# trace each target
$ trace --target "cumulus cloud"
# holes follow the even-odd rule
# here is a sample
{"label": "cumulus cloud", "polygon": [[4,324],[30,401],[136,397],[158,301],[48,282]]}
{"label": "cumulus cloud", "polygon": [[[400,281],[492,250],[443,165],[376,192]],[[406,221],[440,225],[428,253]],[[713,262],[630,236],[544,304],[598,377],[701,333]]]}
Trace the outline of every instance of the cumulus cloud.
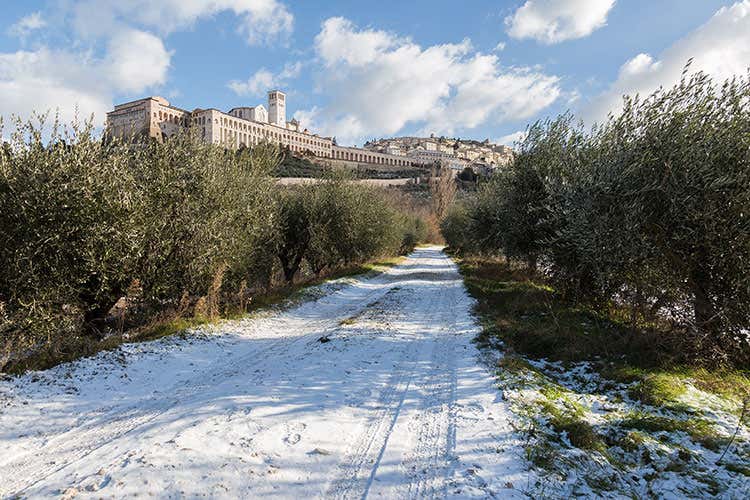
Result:
{"label": "cumulus cloud", "polygon": [[527,0],[515,13],[505,19],[508,34],[512,37],[518,39],[534,39],[546,44],[553,44],[568,40],[586,37],[606,24],[608,14],[615,4],[615,0]]}
{"label": "cumulus cloud", "polygon": [[298,77],[302,68],[302,62],[287,63],[279,73],[275,74],[265,68],[261,68],[245,81],[232,80],[228,83],[228,87],[239,96],[263,96],[269,90],[280,87],[284,87],[288,85],[292,79]]}
{"label": "cumulus cloud", "polygon": [[61,118],[68,121],[72,118],[76,107],[83,117],[95,112],[100,120],[111,103],[108,94],[98,80],[99,75],[85,64],[85,55],[42,48],[35,51],[20,51],[13,53],[0,53],[0,106],[6,118],[13,114],[26,119],[34,111],[42,113],[60,108]]}
{"label": "cumulus cloud", "polygon": [[120,31],[108,41],[106,68],[107,76],[117,90],[125,92],[140,92],[147,88],[165,83],[172,54],[165,48],[161,39],[147,32],[130,29]]}
{"label": "cumulus cloud", "polygon": [[636,55],[621,66],[618,76],[606,92],[596,98],[584,109],[583,116],[589,122],[604,120],[609,112],[618,110],[621,105],[623,95],[648,95],[662,86],[669,87],[679,82],[686,63],[692,58],[691,71],[704,71],[720,81],[741,74],[746,74],[750,65],[750,0],[743,0],[718,10],[706,23],[675,43],[656,58],[649,54],[643,53]]}
{"label": "cumulus cloud", "polygon": [[476,52],[469,41],[422,47],[410,40],[388,32],[369,29],[358,29],[347,19],[337,17],[326,20],[315,40],[315,50],[322,68],[318,80],[318,90],[332,101],[326,106],[298,112],[295,116],[304,124],[345,141],[355,141],[367,136],[395,134],[408,124],[420,126],[425,133],[448,134],[461,129],[470,129],[486,123],[528,118],[553,103],[561,94],[558,77],[544,74],[538,70],[524,67],[502,67],[496,55]]}
{"label": "cumulus cloud", "polygon": [[129,30],[118,33],[109,41],[105,57],[94,59],[89,51],[77,51],[69,49],[53,49],[43,46],[35,50],[0,53],[0,108],[6,116],[14,114],[27,119],[33,111],[41,113],[58,109],[63,120],[72,120],[76,108],[82,118],[94,113],[97,122],[102,123],[106,112],[112,107],[112,97],[115,92],[142,92],[151,87],[165,82],[170,61],[170,56],[159,38],[151,34],[137,30]]}
{"label": "cumulus cloud", "polygon": [[40,12],[35,12],[22,18],[8,29],[8,33],[12,36],[24,39],[30,35],[33,32],[46,26],[46,22],[43,18]]}
{"label": "cumulus cloud", "polygon": [[199,20],[211,17],[226,11],[232,12],[240,19],[236,30],[249,44],[254,45],[275,41],[286,36],[292,31],[294,18],[285,5],[277,0],[127,0],[83,0],[76,3],[73,8],[73,20],[76,30],[84,36],[93,37],[104,36],[123,23],[136,24],[161,33],[166,34],[189,27]]}

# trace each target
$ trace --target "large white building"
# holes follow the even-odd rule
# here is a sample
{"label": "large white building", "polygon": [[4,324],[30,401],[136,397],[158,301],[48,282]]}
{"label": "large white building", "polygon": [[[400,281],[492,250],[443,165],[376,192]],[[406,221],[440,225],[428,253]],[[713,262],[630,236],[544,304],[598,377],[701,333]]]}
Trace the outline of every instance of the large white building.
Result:
{"label": "large white building", "polygon": [[107,114],[107,130],[114,137],[127,137],[140,135],[162,140],[169,138],[183,129],[194,126],[205,141],[234,149],[254,146],[263,142],[275,143],[297,154],[311,153],[315,156],[354,165],[363,164],[399,166],[411,166],[411,160],[403,156],[373,152],[363,149],[334,146],[332,138],[319,136],[301,128],[297,120],[286,121],[286,95],[278,89],[268,92],[268,110],[262,105],[232,108],[228,113],[213,108],[188,111],[172,106],[165,98],[156,96],[116,105],[114,110]]}

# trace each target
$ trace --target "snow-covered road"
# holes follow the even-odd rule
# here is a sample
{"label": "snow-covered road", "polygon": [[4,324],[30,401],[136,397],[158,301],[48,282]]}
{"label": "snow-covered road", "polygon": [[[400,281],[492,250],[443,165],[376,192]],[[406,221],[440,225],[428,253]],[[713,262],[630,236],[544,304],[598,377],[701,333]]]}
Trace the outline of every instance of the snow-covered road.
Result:
{"label": "snow-covered road", "polygon": [[471,312],[472,302],[452,261],[435,247],[416,250],[407,260],[383,274],[325,286],[323,296],[282,312],[270,312],[221,324],[205,333],[127,346],[112,352],[0,383],[0,496],[44,497],[48,496],[105,497],[144,496],[167,497],[395,498],[450,497],[520,497],[527,480],[521,447],[511,427],[509,410],[472,341],[479,329]]}

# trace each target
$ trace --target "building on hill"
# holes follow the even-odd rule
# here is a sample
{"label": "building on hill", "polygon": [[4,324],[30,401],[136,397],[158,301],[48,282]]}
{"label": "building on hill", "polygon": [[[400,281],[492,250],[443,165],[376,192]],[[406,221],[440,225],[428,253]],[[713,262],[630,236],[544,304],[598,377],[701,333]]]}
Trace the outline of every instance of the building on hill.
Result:
{"label": "building on hill", "polygon": [[427,150],[419,148],[415,148],[407,153],[408,157],[413,159],[415,163],[427,167],[439,163],[454,170],[462,170],[470,163],[467,161],[457,157],[454,154],[447,152],[432,150]]}
{"label": "building on hill", "polygon": [[361,165],[390,166],[388,167],[407,167],[412,166],[413,162],[411,158],[406,157],[402,155],[396,155],[385,153],[370,151],[365,149],[333,146],[333,159],[345,164],[356,166]]}
{"label": "building on hill", "polygon": [[269,111],[269,123],[279,126],[284,127],[286,126],[286,94],[277,90],[273,90],[268,93]]}
{"label": "building on hill", "polygon": [[503,145],[493,144],[489,140],[481,141],[439,137],[433,135],[428,138],[424,137],[400,137],[371,141],[365,144],[364,148],[372,151],[385,152],[399,151],[423,165],[437,161],[450,165],[453,169],[461,169],[474,162],[479,162],[483,165],[488,165],[490,170],[506,165],[512,161],[514,154],[512,149]]}
{"label": "building on hill", "polygon": [[[226,113],[213,108],[188,111],[173,106],[163,97],[149,97],[128,103],[117,105],[113,111],[107,114],[107,131],[118,138],[136,134],[163,140],[190,126],[196,127],[204,140],[231,148],[251,147],[262,142],[276,143],[296,153],[303,153],[308,151],[321,158],[331,158],[332,142],[330,138],[320,137],[305,131],[301,132],[298,121],[285,122],[285,106],[279,103],[285,98],[280,91],[269,92],[269,108],[273,111],[269,114],[262,105],[251,107],[237,107]],[[270,118],[277,120],[271,124]],[[284,125],[278,125],[283,120]]]}
{"label": "building on hill", "polygon": [[234,149],[254,146],[263,142],[275,143],[298,155],[311,154],[318,158],[334,161],[350,166],[375,165],[406,167],[411,166],[411,160],[403,155],[388,153],[375,153],[365,149],[334,146],[332,138],[319,136],[301,128],[299,120],[286,121],[286,95],[278,89],[268,92],[268,110],[262,105],[251,107],[234,107],[227,113],[213,108],[203,109],[199,108],[189,111],[175,107],[162,97],[155,96],[117,105],[114,110],[107,114],[107,133],[114,137],[122,138],[136,136],[149,137],[162,141],[191,126],[196,128],[204,141]]}

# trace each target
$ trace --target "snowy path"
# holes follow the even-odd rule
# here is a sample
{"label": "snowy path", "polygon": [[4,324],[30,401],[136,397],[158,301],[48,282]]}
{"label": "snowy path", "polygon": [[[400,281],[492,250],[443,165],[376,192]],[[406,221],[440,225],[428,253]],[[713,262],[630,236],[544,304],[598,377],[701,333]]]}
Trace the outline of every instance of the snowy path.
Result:
{"label": "snowy path", "polygon": [[437,247],[416,250],[405,262],[383,274],[331,288],[323,297],[288,310],[221,324],[207,334],[125,346],[121,350],[0,383],[0,497],[23,496],[123,497],[128,496],[183,497],[384,498],[520,497],[527,480],[521,449],[510,426],[509,410],[471,340],[479,330],[470,312],[472,304],[454,264]]}

